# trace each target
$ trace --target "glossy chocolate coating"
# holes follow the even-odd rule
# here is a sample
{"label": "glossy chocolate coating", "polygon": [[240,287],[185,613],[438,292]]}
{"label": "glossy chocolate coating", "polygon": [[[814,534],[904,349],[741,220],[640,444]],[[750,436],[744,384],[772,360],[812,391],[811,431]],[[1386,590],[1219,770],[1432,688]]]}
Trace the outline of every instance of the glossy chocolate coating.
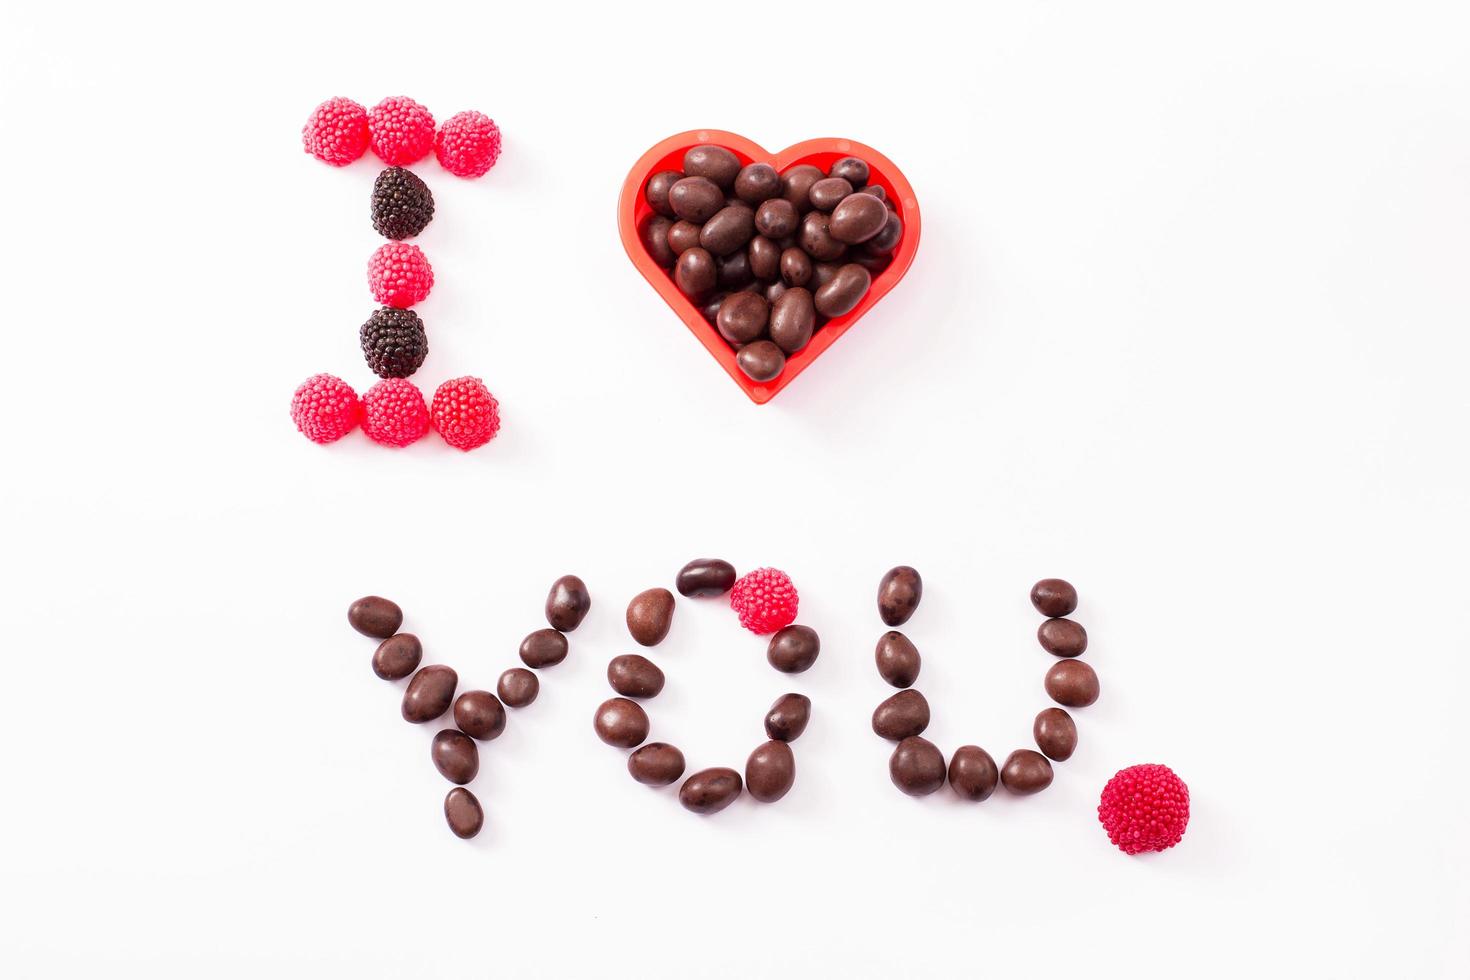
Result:
{"label": "glossy chocolate coating", "polygon": [[779,630],[771,636],[768,645],[768,661],[773,668],[784,673],[800,673],[810,668],[818,657],[820,650],[820,638],[815,630],[804,625],[792,624]]}
{"label": "glossy chocolate coating", "polygon": [[872,238],[885,228],[890,213],[880,199],[866,194],[853,194],[839,202],[833,210],[828,229],[833,238],[848,244],[857,244]]}
{"label": "glossy chocolate coating", "polygon": [[744,247],[755,234],[754,211],[743,203],[722,208],[701,227],[700,245],[716,257],[728,255]]}
{"label": "glossy chocolate coating", "polygon": [[732,151],[723,147],[706,144],[694,147],[686,151],[684,158],[684,172],[689,175],[706,177],[723,190],[731,189],[741,169],[740,161]]}
{"label": "glossy chocolate coating", "polygon": [[594,729],[601,740],[610,745],[622,748],[633,748],[646,740],[649,730],[649,719],[641,706],[627,698],[619,697],[604,701],[598,708],[594,717]]}
{"label": "glossy chocolate coating", "polygon": [[705,301],[701,308],[701,313],[706,320],[712,324],[717,323],[718,312],[720,307],[729,295],[727,292],[719,292],[714,295]]}
{"label": "glossy chocolate coating", "polygon": [[558,664],[566,658],[569,647],[567,637],[556,629],[544,628],[532,632],[525,637],[519,647],[520,658],[529,667],[542,668]]}
{"label": "glossy chocolate coating", "polygon": [[724,767],[703,769],[693,774],[684,782],[679,791],[680,802],[687,810],[704,815],[713,814],[725,808],[739,796],[742,790],[742,780],[740,774],[732,769]]}
{"label": "glossy chocolate coating", "polygon": [[551,627],[564,633],[573,631],[580,625],[590,608],[590,595],[583,581],[575,575],[566,575],[554,581],[545,604],[545,614]]}
{"label": "glossy chocolate coating", "polygon": [[993,794],[998,782],[999,774],[995,761],[984,749],[974,745],[965,745],[957,749],[951,759],[948,772],[948,780],[955,793],[963,799],[975,802],[983,801]]}
{"label": "glossy chocolate coating", "polygon": [[1051,707],[1043,710],[1036,716],[1033,726],[1033,735],[1040,751],[1050,759],[1056,761],[1064,761],[1070,758],[1075,751],[1078,736],[1075,722],[1067,712],[1060,708]]}
{"label": "glossy chocolate coating", "polygon": [[777,198],[763,202],[757,209],[755,216],[755,226],[759,233],[774,240],[779,240],[794,234],[799,226],[800,216],[796,207],[789,201],[783,198]]}
{"label": "glossy chocolate coating", "polygon": [[429,722],[442,716],[451,706],[457,684],[457,674],[452,668],[442,665],[430,665],[419,670],[410,681],[405,691],[401,708],[402,717],[407,721],[417,724]]}
{"label": "glossy chocolate coating", "polygon": [[768,803],[776,802],[786,795],[794,783],[795,773],[795,758],[790,746],[784,741],[770,740],[757,747],[748,758],[745,770],[745,787],[752,797],[761,802]]}
{"label": "glossy chocolate coating", "polygon": [[895,786],[907,795],[920,796],[931,794],[944,785],[947,774],[944,756],[934,744],[918,736],[911,736],[899,742],[890,758],[889,765],[890,777]]}
{"label": "glossy chocolate coating", "polygon": [[1095,703],[1099,696],[1100,688],[1097,676],[1091,667],[1083,661],[1069,659],[1057,662],[1046,674],[1044,683],[1046,692],[1058,703],[1068,707],[1085,707]]}
{"label": "glossy chocolate coating", "polygon": [[875,659],[878,672],[892,686],[906,688],[913,684],[919,674],[921,663],[919,651],[903,633],[896,631],[888,631],[880,637],[875,647]]}
{"label": "glossy chocolate coating", "polygon": [[670,219],[657,215],[651,215],[640,228],[640,239],[646,251],[663,268],[671,268],[677,256],[669,242],[669,233],[674,224]]}
{"label": "glossy chocolate coating", "polygon": [[422,644],[415,635],[407,633],[398,633],[382,641],[375,650],[372,660],[372,666],[375,674],[382,679],[394,680],[409,676],[418,666],[422,657]]}
{"label": "glossy chocolate coating", "polygon": [[853,186],[847,181],[841,177],[822,178],[813,183],[809,191],[809,199],[814,209],[824,212],[832,212],[839,202],[853,193]]}
{"label": "glossy chocolate coating", "polygon": [[642,746],[630,754],[627,763],[628,772],[639,783],[651,786],[667,786],[678,780],[683,774],[686,763],[682,752],[674,746],[663,742],[652,742]]}
{"label": "glossy chocolate coating", "polygon": [[674,280],[676,285],[684,295],[696,301],[710,294],[715,288],[717,281],[717,267],[713,256],[706,250],[701,247],[694,247],[686,250],[679,255],[675,265]]}
{"label": "glossy chocolate coating", "polygon": [[880,703],[873,713],[872,726],[874,732],[884,738],[896,741],[921,734],[927,727],[931,718],[929,706],[924,696],[917,690],[908,689],[899,692]]}
{"label": "glossy chocolate coating", "polygon": [[799,286],[785,289],[771,309],[768,328],[770,339],[788,355],[798,352],[809,343],[816,324],[816,311],[812,294],[806,289]]}
{"label": "glossy chocolate coating", "polygon": [[780,274],[783,283],[789,287],[805,286],[811,281],[814,270],[811,258],[798,247],[788,247],[782,251],[780,259]]}
{"label": "glossy chocolate coating", "polygon": [[862,188],[869,179],[869,165],[859,157],[847,156],[834,161],[827,172],[830,177],[846,179],[853,188]]}
{"label": "glossy chocolate coating", "polygon": [[727,298],[718,311],[716,326],[722,337],[729,343],[737,346],[754,341],[765,332],[769,316],[769,305],[762,295],[752,293],[738,293]]}
{"label": "glossy chocolate coating", "polygon": [[679,171],[665,170],[652,174],[645,187],[645,198],[649,205],[658,215],[668,218],[676,217],[669,200],[670,190],[675,182],[682,179],[685,175]]}
{"label": "glossy chocolate coating", "polygon": [[680,594],[689,597],[710,597],[722,595],[730,590],[737,578],[736,570],[729,562],[718,559],[700,559],[691,560],[676,575],[676,588]]}
{"label": "glossy chocolate coating", "polygon": [[805,730],[809,722],[812,702],[809,697],[795,692],[784,694],[773,703],[765,718],[765,731],[770,739],[787,742],[795,741]]}
{"label": "glossy chocolate coating", "polygon": [[361,634],[380,639],[387,639],[397,632],[403,621],[403,614],[398,605],[387,599],[377,596],[366,596],[353,602],[349,608],[348,619],[351,626]]}
{"label": "glossy chocolate coating", "polygon": [[803,219],[798,236],[798,245],[816,262],[832,262],[841,258],[845,253],[846,245],[832,237],[829,230],[830,215],[819,211],[809,212]]}
{"label": "glossy chocolate coating", "polygon": [[789,288],[782,282],[778,280],[769,284],[765,289],[763,294],[769,304],[774,305],[787,290]]}
{"label": "glossy chocolate coating", "polygon": [[836,262],[814,262],[813,267],[813,273],[811,281],[808,286],[814,293],[834,280],[840,267]]}
{"label": "glossy chocolate coating", "polygon": [[803,164],[789,168],[782,176],[781,197],[793,205],[798,212],[804,214],[812,208],[809,196],[812,185],[824,177],[821,170],[813,165]]}
{"label": "glossy chocolate coating", "polygon": [[717,275],[717,287],[729,291],[737,291],[750,285],[754,280],[747,253],[744,249],[716,259]]}
{"label": "glossy chocolate coating", "polygon": [[903,625],[911,618],[922,598],[922,577],[912,566],[895,566],[883,575],[878,589],[877,602],[880,617],[885,624],[891,627]]}
{"label": "glossy chocolate coating", "polygon": [[780,192],[781,182],[779,174],[769,163],[751,163],[742,168],[737,175],[733,185],[736,196],[747,203],[755,205],[775,197]]}
{"label": "glossy chocolate coating", "polygon": [[461,839],[469,839],[475,837],[482,829],[484,818],[482,807],[473,793],[462,787],[456,787],[445,797],[444,808],[446,820],[452,832]]}
{"label": "glossy chocolate coating", "polygon": [[762,235],[757,235],[750,240],[747,250],[747,258],[751,274],[757,279],[768,282],[777,278],[780,272],[780,259],[782,251],[772,240]]}
{"label": "glossy chocolate coating", "polygon": [[1044,620],[1038,627],[1037,636],[1039,642],[1044,649],[1058,657],[1077,657],[1087,650],[1087,635],[1085,629],[1073,620],[1062,618]]}
{"label": "glossy chocolate coating", "polygon": [[887,198],[885,189],[880,185],[873,184],[857,189],[855,193],[867,194],[875,197],[886,204]]}
{"label": "glossy chocolate coating", "polygon": [[758,382],[768,381],[778,376],[785,367],[785,356],[777,345],[768,340],[759,340],[747,345],[739,350],[736,356],[737,366],[751,379]]}
{"label": "glossy chocolate coating", "polygon": [[456,726],[468,736],[483,741],[491,740],[503,733],[506,723],[506,714],[502,703],[495,695],[483,690],[472,690],[461,693],[453,704],[453,715]]}
{"label": "glossy chocolate coating", "polygon": [[667,239],[670,249],[676,257],[691,248],[698,247],[701,228],[700,225],[688,221],[680,220],[670,224],[667,234]]}
{"label": "glossy chocolate coating", "polygon": [[871,275],[861,264],[849,262],[839,267],[835,276],[814,293],[814,302],[817,312],[830,318],[844,315],[856,307],[869,290],[871,283]]}
{"label": "glossy chocolate coating", "polygon": [[903,230],[903,223],[896,213],[890,212],[885,224],[879,232],[864,242],[863,247],[869,254],[878,255],[885,255],[891,252],[902,238]]}
{"label": "glossy chocolate coating", "polygon": [[891,264],[891,257],[886,255],[871,255],[860,249],[849,254],[850,260],[868,270],[870,277],[874,278]]}
{"label": "glossy chocolate coating", "polygon": [[666,637],[671,626],[674,609],[674,597],[670,591],[661,587],[642,591],[629,602],[625,618],[629,633],[638,644],[648,647],[655,646]]}
{"label": "glossy chocolate coating", "polygon": [[478,751],[473,740],[463,733],[455,729],[446,729],[436,733],[431,746],[431,757],[440,774],[453,783],[462,784],[470,782],[478,772]]}
{"label": "glossy chocolate coating", "polygon": [[519,667],[506,670],[500,676],[497,683],[497,693],[502,703],[512,708],[522,708],[534,702],[539,692],[539,679],[532,671]]}
{"label": "glossy chocolate coating", "polygon": [[665,676],[658,666],[645,657],[635,654],[618,655],[610,660],[607,669],[607,678],[611,687],[619,694],[631,698],[650,698],[658,695],[664,687]]}
{"label": "glossy chocolate coating", "polygon": [[670,206],[677,217],[701,225],[725,206],[725,196],[718,186],[703,176],[688,176],[672,184],[669,195]]}
{"label": "glossy chocolate coating", "polygon": [[1058,578],[1049,578],[1038,581],[1031,589],[1030,598],[1033,605],[1042,615],[1052,618],[1066,617],[1076,610],[1078,603],[1078,595],[1074,587],[1066,581]]}
{"label": "glossy chocolate coating", "polygon": [[1041,791],[1051,784],[1053,777],[1053,771],[1049,761],[1043,755],[1033,750],[1023,749],[1012,752],[1000,770],[1000,779],[1007,790],[1018,795],[1030,795]]}

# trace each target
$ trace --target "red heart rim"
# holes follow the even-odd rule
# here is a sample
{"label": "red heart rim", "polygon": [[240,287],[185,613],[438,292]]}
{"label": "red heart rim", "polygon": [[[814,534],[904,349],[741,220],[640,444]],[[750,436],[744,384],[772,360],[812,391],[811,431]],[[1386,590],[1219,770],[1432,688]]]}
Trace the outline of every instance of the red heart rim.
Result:
{"label": "red heart rim", "polygon": [[[856,141],[837,138],[818,138],[797,143],[775,154],[734,133],[716,130],[695,130],[674,135],[656,144],[641,156],[626,178],[619,200],[618,222],[621,239],[633,264],[753,402],[764,405],[815,360],[894,287],[910,267],[920,240],[921,222],[919,208],[911,186],[896,165],[877,150]],[[796,164],[811,163],[826,172],[831,163],[842,156],[855,155],[869,164],[870,183],[882,186],[904,223],[904,232],[888,267],[874,277],[869,291],[851,312],[833,319],[815,333],[807,346],[788,358],[781,374],[767,382],[754,382],[738,368],[734,351],[695,305],[680,292],[670,276],[645,249],[637,230],[652,211],[642,192],[648,177],[662,169],[682,169],[683,154],[691,147],[707,143],[727,147],[743,162],[768,162],[782,173]]]}

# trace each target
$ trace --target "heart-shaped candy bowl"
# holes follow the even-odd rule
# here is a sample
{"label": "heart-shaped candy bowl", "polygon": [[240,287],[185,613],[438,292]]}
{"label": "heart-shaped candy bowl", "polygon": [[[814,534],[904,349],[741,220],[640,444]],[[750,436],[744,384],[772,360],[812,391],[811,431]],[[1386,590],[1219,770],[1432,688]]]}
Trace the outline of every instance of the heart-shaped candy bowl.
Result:
{"label": "heart-shaped candy bowl", "polygon": [[[848,139],[822,138],[804,141],[774,154],[738,134],[715,130],[695,130],[672,136],[656,144],[640,157],[625,180],[619,200],[619,231],[626,250],[634,265],[752,401],[760,405],[770,400],[881,300],[898,283],[911,265],[919,244],[921,225],[919,208],[911,186],[891,160],[869,146]],[[850,245],[840,263],[862,258],[871,274],[871,285],[852,308],[827,320],[819,315],[808,343],[786,356],[779,373],[765,381],[753,380],[737,363],[737,347],[728,342],[701,307],[709,298],[690,299],[676,284],[672,269],[662,266],[641,235],[647,223],[659,219],[644,191],[650,177],[662,171],[683,172],[686,151],[703,144],[722,147],[732,152],[743,167],[752,163],[768,163],[782,176],[795,166],[812,165],[827,175],[834,162],[846,157],[856,157],[868,164],[867,188],[879,188],[902,224],[902,234],[884,266],[881,257],[874,259],[863,244]],[[808,283],[814,293],[817,283]]]}

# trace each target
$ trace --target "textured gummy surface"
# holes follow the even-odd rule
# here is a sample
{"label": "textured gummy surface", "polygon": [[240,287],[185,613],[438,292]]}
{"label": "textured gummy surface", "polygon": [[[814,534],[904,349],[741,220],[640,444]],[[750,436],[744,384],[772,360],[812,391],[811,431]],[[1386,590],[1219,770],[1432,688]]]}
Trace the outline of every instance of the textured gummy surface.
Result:
{"label": "textured gummy surface", "polygon": [[415,245],[391,241],[374,252],[368,263],[368,280],[373,297],[384,305],[404,309],[427,298],[433,284],[433,271],[422,251]]}
{"label": "textured gummy surface", "polygon": [[362,423],[365,434],[375,442],[395,448],[409,445],[423,436],[429,429],[429,414],[422,393],[409,381],[399,378],[389,378],[377,383],[362,395]]}
{"label": "textured gummy surface", "polygon": [[494,121],[482,113],[475,111],[465,111],[452,116],[441,125],[435,139],[435,152],[440,164],[453,175],[468,178],[478,178],[488,172],[495,164],[501,151],[501,133]]}
{"label": "textured gummy surface", "polygon": [[304,381],[294,393],[291,406],[291,416],[297,427],[308,439],[323,444],[334,442],[349,432],[358,424],[360,416],[360,402],[354,390],[340,379],[328,374],[317,374]]}
{"label": "textured gummy surface", "polygon": [[739,578],[731,589],[730,606],[738,615],[742,626],[759,635],[769,634],[794,622],[798,607],[798,594],[790,578],[782,571],[772,568],[760,568]]}
{"label": "textured gummy surface", "polygon": [[428,225],[434,215],[434,202],[432,194],[424,181],[411,171],[401,167],[389,167],[381,172],[375,180],[371,197],[370,214],[374,229],[387,239],[400,240],[416,236]]}
{"label": "textured gummy surface", "polygon": [[411,99],[403,96],[396,96],[383,99],[367,114],[372,149],[386,163],[397,166],[406,166],[423,158],[434,147],[435,121],[428,109]]}
{"label": "textured gummy surface", "polygon": [[303,149],[308,153],[320,160],[334,166],[345,166],[360,158],[368,148],[370,138],[367,113],[363,106],[350,99],[335,97],[322,103],[313,110],[302,130]]}
{"label": "textured gummy surface", "polygon": [[445,381],[435,392],[431,410],[432,424],[448,444],[465,451],[479,447],[494,438],[499,431],[500,423],[497,401],[480,379],[471,377],[462,377]]}
{"label": "textured gummy surface", "polygon": [[1185,783],[1166,765],[1143,764],[1129,767],[1118,772],[1103,788],[1097,814],[1112,843],[1128,854],[1165,850],[1178,844],[1184,834],[1189,818],[1189,792]]}

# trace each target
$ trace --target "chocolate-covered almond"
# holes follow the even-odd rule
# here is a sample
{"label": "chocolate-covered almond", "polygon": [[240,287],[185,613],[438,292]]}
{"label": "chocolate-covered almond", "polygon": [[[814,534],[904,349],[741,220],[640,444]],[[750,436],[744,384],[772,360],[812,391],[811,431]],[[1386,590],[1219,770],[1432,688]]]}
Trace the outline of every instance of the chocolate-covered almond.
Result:
{"label": "chocolate-covered almond", "polygon": [[565,575],[554,582],[545,604],[545,614],[551,627],[564,633],[574,631],[580,624],[590,608],[590,595],[583,581],[575,575]]}
{"label": "chocolate-covered almond", "polygon": [[761,203],[756,209],[754,223],[760,234],[770,238],[774,241],[778,241],[794,234],[799,226],[800,215],[794,203],[783,198],[777,198]]}
{"label": "chocolate-covered almond", "polygon": [[891,781],[903,792],[912,796],[930,795],[944,785],[947,773],[943,755],[934,744],[919,736],[911,736],[899,742],[890,758],[889,765]]}
{"label": "chocolate-covered almond", "polygon": [[431,757],[435,766],[444,777],[453,783],[462,784],[470,782],[478,772],[478,751],[473,740],[457,729],[447,729],[436,733],[431,746]]}
{"label": "chocolate-covered almond", "polygon": [[833,238],[848,244],[857,244],[872,238],[884,228],[889,216],[889,211],[880,199],[866,194],[852,194],[840,201],[832,211],[829,231]]}
{"label": "chocolate-covered almond", "polygon": [[762,235],[757,235],[750,240],[747,249],[747,256],[750,272],[756,279],[767,282],[776,279],[779,274],[781,250],[772,240]]}
{"label": "chocolate-covered almond", "polygon": [[804,625],[794,624],[779,630],[773,634],[768,644],[768,663],[777,670],[786,673],[800,673],[810,668],[818,657],[820,650],[820,640],[815,630]]}
{"label": "chocolate-covered almond", "polygon": [[691,775],[680,788],[679,797],[681,804],[690,811],[705,815],[713,814],[725,808],[739,796],[742,790],[742,780],[740,774],[732,769],[724,767],[703,769]]}
{"label": "chocolate-covered almond", "polygon": [[497,694],[504,705],[514,708],[522,708],[534,702],[539,692],[539,680],[533,672],[524,668],[511,668],[501,674],[497,683]]}
{"label": "chocolate-covered almond", "polygon": [[664,673],[654,663],[645,657],[635,654],[618,655],[610,660],[607,669],[607,677],[610,685],[618,694],[631,698],[650,698],[659,694],[665,683]]}
{"label": "chocolate-covered almond", "polygon": [[930,708],[924,696],[917,690],[909,689],[901,691],[885,700],[875,710],[872,717],[872,730],[881,737],[895,741],[921,734],[927,727],[930,721]]}
{"label": "chocolate-covered almond", "polygon": [[832,237],[829,230],[830,215],[819,211],[812,211],[803,217],[798,236],[798,245],[814,260],[820,262],[835,262],[845,254],[846,245]]}
{"label": "chocolate-covered almond", "polygon": [[1067,659],[1058,662],[1046,673],[1044,683],[1046,692],[1057,702],[1068,707],[1086,707],[1096,702],[1100,692],[1099,681],[1093,669],[1084,661]]}
{"label": "chocolate-covered almond", "polygon": [[901,632],[889,631],[882,635],[876,644],[875,657],[877,669],[883,679],[895,687],[906,688],[913,684],[920,672],[921,660],[919,652],[912,642]]}
{"label": "chocolate-covered almond", "polygon": [[736,354],[737,365],[752,381],[761,382],[772,380],[780,374],[785,365],[785,356],[778,346],[769,340],[759,340],[742,347]]}
{"label": "chocolate-covered almond", "polygon": [[846,179],[853,188],[862,188],[869,179],[869,167],[866,162],[856,156],[847,156],[837,160],[829,167],[828,177]]}
{"label": "chocolate-covered almond", "polygon": [[896,213],[890,212],[882,229],[876,234],[863,243],[864,250],[873,255],[886,255],[894,250],[903,236],[903,223]]}
{"label": "chocolate-covered almond", "polygon": [[403,615],[399,606],[388,599],[377,596],[366,596],[353,602],[349,608],[348,619],[351,626],[363,635],[386,640],[397,632],[403,621]]}
{"label": "chocolate-covered almond", "polygon": [[556,629],[544,628],[532,632],[525,637],[520,645],[519,654],[522,660],[527,666],[539,669],[560,663],[566,658],[569,647],[567,637]]}
{"label": "chocolate-covered almond", "polygon": [[715,183],[703,176],[687,176],[672,185],[669,192],[670,207],[678,218],[701,225],[725,206],[725,195]]}
{"label": "chocolate-covered almond", "polygon": [[690,221],[680,220],[672,223],[667,232],[667,241],[670,249],[676,257],[688,250],[699,246],[701,226]]}
{"label": "chocolate-covered almond", "polygon": [[881,201],[887,202],[887,195],[885,189],[880,185],[872,184],[855,190],[855,193],[867,194],[875,197]]}
{"label": "chocolate-covered almond", "polygon": [[1046,619],[1038,628],[1037,636],[1042,648],[1059,657],[1077,657],[1087,650],[1087,635],[1085,630],[1079,623],[1065,618]]}
{"label": "chocolate-covered almond", "polygon": [[903,565],[895,567],[886,572],[880,581],[877,598],[878,611],[883,622],[889,626],[900,626],[907,622],[917,608],[922,597],[922,579],[917,570],[910,566]]}
{"label": "chocolate-covered almond", "polygon": [[655,646],[666,637],[671,626],[674,609],[674,599],[672,593],[663,588],[652,588],[639,593],[628,604],[625,619],[629,633],[638,644],[645,646]]}
{"label": "chocolate-covered almond", "polygon": [[844,315],[856,307],[871,286],[871,275],[861,264],[848,263],[841,266],[832,280],[819,288],[814,295],[816,311],[829,318]]}
{"label": "chocolate-covered almond", "polygon": [[1078,603],[1078,595],[1076,589],[1067,581],[1056,578],[1041,579],[1032,587],[1030,598],[1033,605],[1042,615],[1052,618],[1066,617],[1076,610]]}
{"label": "chocolate-covered almond", "polygon": [[680,594],[689,597],[710,597],[722,595],[730,590],[736,580],[737,576],[734,566],[726,561],[718,559],[696,559],[687,563],[676,576],[676,587]]}
{"label": "chocolate-covered almond", "polygon": [[376,675],[383,679],[396,680],[410,675],[418,666],[422,657],[422,644],[415,635],[407,633],[398,633],[382,641],[376,649],[372,659],[372,666]]}
{"label": "chocolate-covered almond", "polygon": [[685,759],[681,751],[674,746],[663,742],[651,742],[640,747],[630,754],[627,765],[630,774],[639,783],[652,786],[667,786],[678,780],[685,770]]}
{"label": "chocolate-covered almond", "polygon": [[1030,795],[1041,791],[1051,784],[1053,777],[1053,771],[1049,761],[1037,751],[1024,749],[1011,752],[1000,771],[1000,780],[1007,790],[1018,795]]}
{"label": "chocolate-covered almond", "polygon": [[808,288],[814,293],[834,280],[840,267],[836,262],[814,262],[813,267],[813,273]]}
{"label": "chocolate-covered almond", "polygon": [[457,674],[452,668],[442,665],[430,665],[419,670],[409,682],[402,701],[401,712],[405,720],[416,724],[429,722],[442,716],[451,706],[457,682]]}
{"label": "chocolate-covered almond", "polygon": [[717,266],[711,253],[701,247],[693,247],[682,252],[676,261],[674,272],[674,280],[676,285],[684,295],[696,301],[710,294],[715,288],[717,281]]}
{"label": "chocolate-covered almond", "polygon": [[853,187],[848,181],[839,177],[829,177],[814,182],[809,191],[809,200],[814,208],[823,212],[832,212],[838,203],[853,193]]}
{"label": "chocolate-covered almond", "polygon": [[765,718],[765,730],[769,738],[780,741],[788,742],[796,740],[805,730],[810,719],[811,701],[807,696],[793,692],[782,695],[772,706]]}
{"label": "chocolate-covered almond", "polygon": [[645,187],[645,198],[650,206],[657,214],[667,218],[672,218],[676,216],[669,200],[670,190],[675,182],[682,179],[685,175],[677,171],[665,170],[652,174]]}
{"label": "chocolate-covered almond", "polygon": [[694,147],[686,151],[683,162],[685,174],[707,178],[723,190],[729,190],[733,185],[741,169],[741,165],[737,156],[727,148],[707,144]]}
{"label": "chocolate-covered almond", "polygon": [[824,177],[822,171],[813,165],[801,164],[790,168],[782,174],[781,197],[793,205],[798,212],[804,214],[812,208],[809,196],[812,185]]}
{"label": "chocolate-covered almond", "polygon": [[700,236],[700,246],[716,256],[728,255],[744,247],[755,233],[753,209],[745,205],[739,204],[724,207],[703,224]]}
{"label": "chocolate-covered almond", "polygon": [[677,257],[667,237],[674,223],[668,218],[658,215],[651,215],[640,228],[640,237],[645,249],[661,268],[671,268]]}
{"label": "chocolate-covered almond", "polygon": [[780,274],[783,283],[789,287],[796,287],[805,286],[811,281],[813,274],[813,264],[810,257],[799,247],[789,247],[782,251],[780,259]]}
{"label": "chocolate-covered almond", "polygon": [[748,287],[754,280],[746,250],[742,249],[716,259],[717,277],[718,288],[732,292]]}
{"label": "chocolate-covered almond", "polygon": [[752,797],[761,802],[769,803],[777,801],[784,797],[794,784],[795,772],[795,758],[790,746],[784,741],[770,740],[757,747],[748,758],[745,771],[745,787]]}
{"label": "chocolate-covered almond", "polygon": [[643,708],[635,702],[619,696],[604,702],[598,707],[594,717],[594,729],[601,740],[610,745],[622,748],[633,748],[646,740],[649,730],[649,719]]}
{"label": "chocolate-covered almond", "polygon": [[1042,710],[1036,717],[1033,726],[1033,735],[1040,751],[1050,759],[1056,761],[1064,761],[1070,758],[1074,752],[1077,744],[1077,729],[1074,721],[1068,713],[1062,709],[1053,707]]}
{"label": "chocolate-covered almond", "polygon": [[770,339],[788,355],[798,352],[808,344],[815,328],[816,312],[812,295],[806,288],[794,287],[784,291],[771,309],[768,327]]}
{"label": "chocolate-covered almond", "polygon": [[769,304],[774,305],[777,300],[787,291],[788,287],[782,282],[778,280],[769,284],[766,288],[763,294]]}
{"label": "chocolate-covered almond", "polygon": [[740,169],[734,181],[734,193],[743,201],[753,206],[779,195],[781,183],[780,177],[774,167],[766,163],[751,163]]}
{"label": "chocolate-covered almond", "polygon": [[719,309],[716,320],[717,330],[728,343],[738,346],[754,341],[765,332],[769,316],[769,307],[763,296],[753,293],[737,293],[728,297]]}
{"label": "chocolate-covered almond", "polygon": [[505,731],[506,713],[501,702],[495,695],[483,690],[472,690],[461,693],[454,701],[453,714],[456,726],[468,736],[483,741],[493,740]]}
{"label": "chocolate-covered almond", "polygon": [[461,839],[469,839],[475,837],[482,829],[484,817],[481,805],[472,792],[462,787],[456,787],[445,797],[444,808],[446,820],[452,832]]}
{"label": "chocolate-covered almond", "polygon": [[965,745],[956,750],[951,759],[948,772],[948,780],[955,793],[963,799],[974,802],[984,801],[995,791],[999,777],[999,771],[993,758],[979,746]]}

